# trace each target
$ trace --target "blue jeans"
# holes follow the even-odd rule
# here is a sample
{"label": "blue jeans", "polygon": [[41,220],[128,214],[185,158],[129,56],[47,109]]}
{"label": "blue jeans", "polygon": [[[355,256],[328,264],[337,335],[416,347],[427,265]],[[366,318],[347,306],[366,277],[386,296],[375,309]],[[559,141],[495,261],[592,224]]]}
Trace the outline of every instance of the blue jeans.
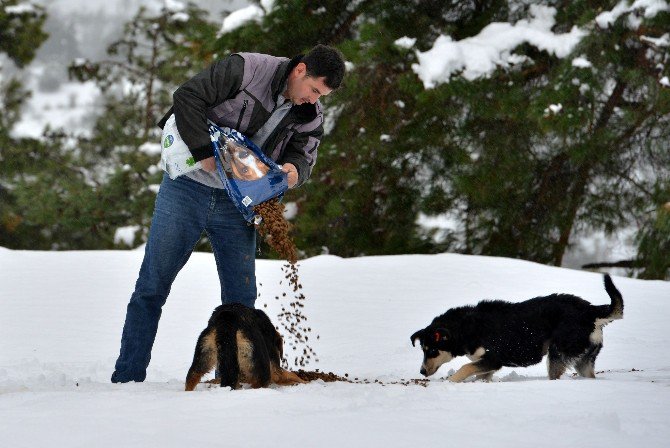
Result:
{"label": "blue jeans", "polygon": [[256,235],[254,226],[247,223],[231,201],[224,190],[208,187],[183,176],[173,181],[165,174],[157,197],[148,240],[138,279],[129,303],[122,335],[120,353],[111,380],[116,383],[133,381],[140,382],[145,379],[162,309],[176,276],[188,260],[203,231],[207,233],[215,257],[221,289],[221,300],[223,304],[237,302],[253,308],[256,297],[255,262]]}

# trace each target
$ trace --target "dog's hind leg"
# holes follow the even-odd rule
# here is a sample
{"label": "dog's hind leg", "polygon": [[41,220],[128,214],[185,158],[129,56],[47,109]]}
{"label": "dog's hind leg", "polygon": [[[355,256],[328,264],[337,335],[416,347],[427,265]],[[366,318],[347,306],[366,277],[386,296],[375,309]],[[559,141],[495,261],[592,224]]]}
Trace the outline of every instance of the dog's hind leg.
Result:
{"label": "dog's hind leg", "polygon": [[579,358],[575,364],[575,368],[578,374],[583,377],[590,378],[595,378],[594,366],[596,358],[602,348],[602,344],[595,344],[590,346],[586,353]]}
{"label": "dog's hind leg", "polygon": [[566,371],[567,365],[563,356],[554,344],[549,346],[547,362],[548,374],[550,380],[554,380],[559,378]]}
{"label": "dog's hind leg", "polygon": [[185,384],[185,391],[193,391],[203,376],[207,373],[215,366],[217,358],[216,333],[216,329],[206,328],[199,337],[196,345],[193,362],[188,372]]}

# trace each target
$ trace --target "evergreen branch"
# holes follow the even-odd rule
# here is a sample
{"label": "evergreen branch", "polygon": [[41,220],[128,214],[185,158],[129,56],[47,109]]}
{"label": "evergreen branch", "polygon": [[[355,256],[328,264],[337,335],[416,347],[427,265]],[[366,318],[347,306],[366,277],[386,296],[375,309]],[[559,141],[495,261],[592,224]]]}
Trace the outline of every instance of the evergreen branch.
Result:
{"label": "evergreen branch", "polygon": [[369,0],[363,0],[361,1],[355,1],[351,3],[349,7],[345,9],[342,15],[337,22],[326,35],[323,42],[324,44],[331,45],[343,40],[345,35],[350,31],[353,24],[359,16],[366,5],[372,2]]}
{"label": "evergreen branch", "polygon": [[97,63],[102,66],[103,65],[110,67],[120,68],[134,75],[141,77],[146,74],[144,72],[134,67],[123,62],[111,60],[103,60]]}

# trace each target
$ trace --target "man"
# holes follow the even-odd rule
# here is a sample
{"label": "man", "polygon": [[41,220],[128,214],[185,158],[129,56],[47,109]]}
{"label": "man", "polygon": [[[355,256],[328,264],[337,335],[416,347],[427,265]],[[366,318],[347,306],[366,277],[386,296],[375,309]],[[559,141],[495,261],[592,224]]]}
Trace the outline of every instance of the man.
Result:
{"label": "man", "polygon": [[256,233],[229,199],[216,170],[207,123],[208,119],[220,126],[231,127],[245,134],[286,171],[290,188],[301,185],[309,178],[317,156],[317,149],[323,134],[323,112],[318,99],[338,88],[344,75],[344,62],[340,52],[328,46],[317,45],[306,55],[289,59],[260,54],[244,53],[234,54],[217,62],[182,85],[173,95],[173,106],[159,124],[161,128],[173,113],[178,131],[196,161],[201,161],[202,168],[172,180],[165,174],[157,197],[145,254],[137,282],[129,303],[122,335],[120,352],[111,381],[115,382],[144,381],[161,313],[174,279],[186,262],[204,229],[212,246],[221,286],[221,299],[223,304],[238,302],[253,308],[256,297],[255,265]]}

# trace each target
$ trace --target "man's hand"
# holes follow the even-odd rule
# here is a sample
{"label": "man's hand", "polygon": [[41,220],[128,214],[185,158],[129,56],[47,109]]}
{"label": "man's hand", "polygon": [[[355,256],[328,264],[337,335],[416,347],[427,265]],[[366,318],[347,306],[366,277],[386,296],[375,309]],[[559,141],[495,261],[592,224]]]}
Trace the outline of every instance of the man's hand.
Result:
{"label": "man's hand", "polygon": [[213,156],[206,159],[201,160],[201,166],[204,171],[209,172],[214,172],[216,169],[216,165],[214,157]]}
{"label": "man's hand", "polygon": [[298,173],[297,169],[293,164],[289,163],[284,163],[282,166],[282,171],[288,174],[288,184],[289,188],[292,188],[297,184],[298,180]]}

